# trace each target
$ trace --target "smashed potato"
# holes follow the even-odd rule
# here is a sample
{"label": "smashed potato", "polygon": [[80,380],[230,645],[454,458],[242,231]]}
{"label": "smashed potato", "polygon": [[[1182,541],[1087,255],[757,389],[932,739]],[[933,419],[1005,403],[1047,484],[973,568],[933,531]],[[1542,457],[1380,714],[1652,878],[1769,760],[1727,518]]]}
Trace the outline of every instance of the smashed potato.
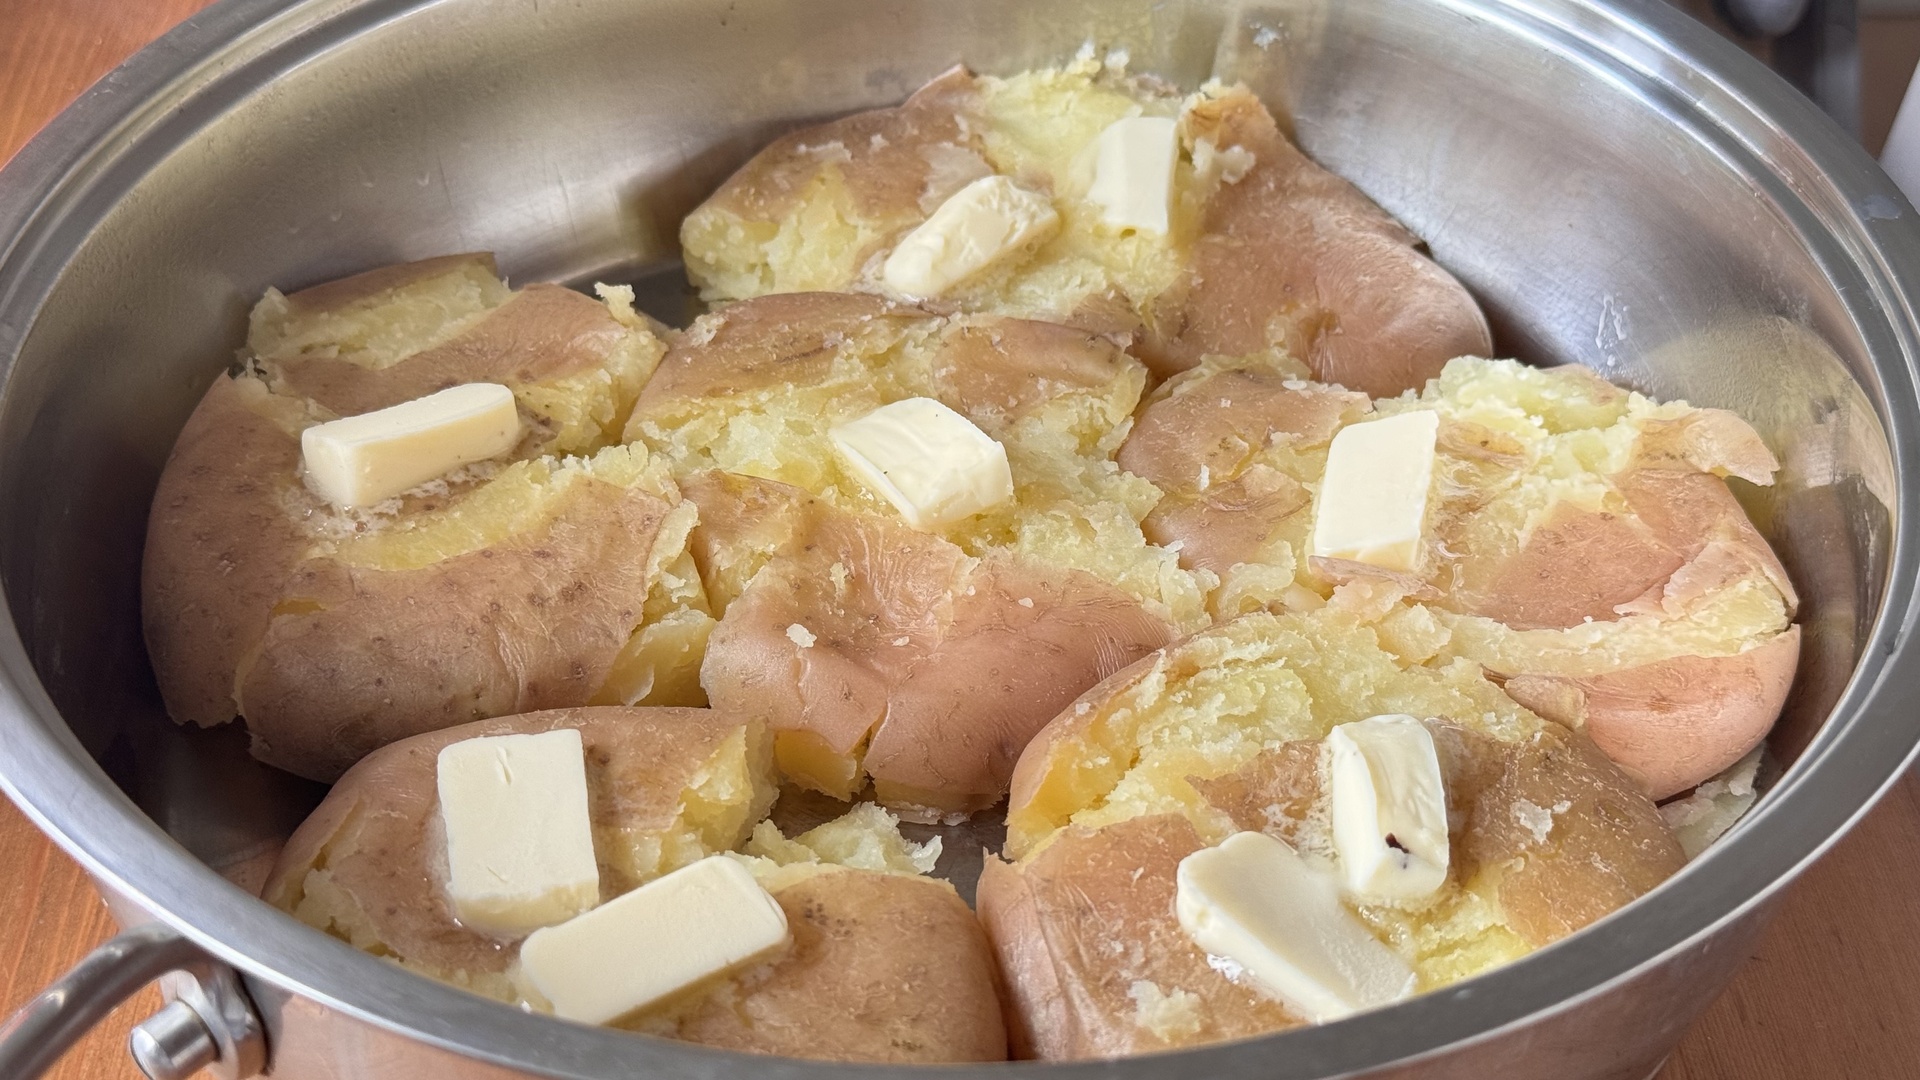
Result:
{"label": "smashed potato", "polygon": [[[942,316],[873,296],[786,293],[742,302],[698,321],[670,350],[635,407],[627,432],[672,467],[700,519],[689,542],[707,597],[720,618],[708,641],[701,681],[710,701],[764,718],[774,729],[782,770],[807,787],[848,799],[869,783],[889,806],[942,815],[972,812],[998,801],[1025,740],[1080,691],[1183,631],[1204,625],[1207,575],[1180,568],[1176,555],[1150,544],[1140,528],[1160,492],[1108,460],[1146,381],[1143,367],[1106,338],[1080,330],[995,316]],[[913,531],[890,505],[846,471],[828,436],[834,426],[911,396],[937,399],[1001,442],[1015,479],[1013,500],[936,532]]]}
{"label": "smashed potato", "polygon": [[[1131,77],[1088,56],[1065,68],[994,79],[955,68],[895,108],[876,110],[791,134],[762,151],[685,220],[681,233],[689,274],[710,301],[819,290],[885,291],[879,270],[890,248],[968,183],[992,175],[1011,177],[1049,195],[1062,224],[1047,242],[968,277],[938,299],[966,311],[1008,314],[1133,335],[1134,349],[1161,377],[1192,367],[1207,356],[1281,351],[1304,361],[1316,377],[1380,396],[1418,387],[1452,357],[1489,351],[1487,322],[1466,290],[1420,250],[1420,241],[1351,185],[1313,163],[1287,140],[1263,104],[1243,87],[1210,86],[1184,98],[1152,80]],[[1180,146],[1166,235],[1115,227],[1090,198],[1093,145],[1110,123],[1136,115],[1175,119]]]}
{"label": "smashed potato", "polygon": [[955,410],[1005,446],[1015,485],[1014,500],[938,533],[974,557],[1003,549],[1101,577],[1135,596],[1151,613],[1187,631],[1205,625],[1205,578],[1181,569],[1175,556],[1147,542],[1139,526],[1161,496],[1154,486],[1117,468],[1110,458],[1145,385],[1145,370],[1109,340],[1080,330],[991,316],[942,316],[875,297],[845,294],[794,294],[746,301],[701,318],[674,344],[636,405],[626,434],[670,462],[678,478],[715,470],[787,483],[844,509],[897,519],[897,511],[843,468],[828,436],[831,428],[896,400],[928,396]]}
{"label": "smashed potato", "polygon": [[[287,296],[272,291],[255,309],[244,368],[216,379],[179,438],[156,490],[143,568],[145,634],[164,698],[176,721],[207,726],[244,716],[257,758],[304,776],[330,781],[368,751],[407,735],[491,716],[601,701],[697,702],[697,645],[712,622],[685,546],[694,521],[663,462],[614,441],[664,346],[617,290],[604,303],[545,285],[513,294],[494,276],[488,256],[459,256],[379,270]],[[301,482],[300,432],[314,423],[476,380],[500,381],[513,390],[526,434],[508,460],[479,463],[365,510],[337,510]]]}
{"label": "smashed potato", "polygon": [[870,778],[876,797],[888,805],[950,814],[976,811],[997,802],[1028,739],[1083,690],[1171,639],[1171,629],[1123,592],[1085,572],[1052,570],[1030,558],[999,551],[975,560],[954,545],[872,516],[839,510],[793,487],[734,475],[709,474],[688,481],[688,494],[721,536],[752,526],[765,561],[739,595],[730,600],[709,644],[701,679],[714,706],[762,718],[773,728],[781,771],[799,783],[839,798],[852,799]]}
{"label": "smashed potato", "polygon": [[[1509,361],[1459,358],[1419,394],[1367,403],[1300,379],[1286,362],[1212,361],[1169,382],[1150,399],[1117,458],[1127,469],[1168,488],[1171,494],[1146,524],[1158,542],[1178,546],[1187,564],[1214,570],[1222,582],[1209,603],[1222,616],[1260,608],[1307,609],[1331,599],[1378,620],[1389,647],[1409,660],[1440,663],[1463,658],[1483,664],[1529,709],[1587,734],[1657,800],[1684,791],[1733,764],[1760,742],[1784,703],[1797,661],[1796,596],[1783,568],[1728,489],[1724,476],[1768,484],[1777,465],[1757,434],[1729,412],[1649,401],[1576,368],[1534,369]],[[1408,575],[1309,557],[1307,538],[1327,443],[1341,425],[1427,409],[1441,416],[1421,573]]]}
{"label": "smashed potato", "polygon": [[442,882],[445,839],[437,820],[436,763],[441,748],[464,739],[575,728],[582,735],[602,897],[611,898],[712,853],[738,846],[765,815],[777,793],[767,735],[755,725],[709,710],[605,708],[559,710],[486,720],[403,739],[367,756],[335,784],[329,795],[288,840],[262,896],[301,920],[421,973],[505,1000],[517,999],[507,973],[513,959],[512,944],[458,925]]}
{"label": "smashed potato", "polygon": [[462,739],[576,728],[585,746],[590,815],[604,901],[706,856],[747,845],[743,860],[784,910],[793,938],[790,948],[762,964],[619,1021],[628,1029],[735,1049],[854,1061],[923,1062],[999,1060],[1007,1051],[991,953],[972,914],[947,883],[921,877],[934,854],[899,838],[894,819],[870,805],[789,841],[763,819],[777,793],[768,740],[759,725],[712,710],[608,707],[563,710],[496,719],[416,736],[375,751],[345,775],[289,842],[264,889],[265,899],[312,925],[417,972],[512,1004],[522,1001],[512,974],[519,941],[482,935],[457,923],[447,896],[435,780],[438,751]]}
{"label": "smashed potato", "polygon": [[980,910],[1011,987],[1016,1051],[1043,1058],[1110,1056],[1245,1036],[1301,1023],[1288,1009],[1222,973],[1181,929],[1173,911],[1174,873],[1182,857],[1245,830],[1268,832],[1326,865],[1334,859],[1322,739],[1335,725],[1389,712],[1424,717],[1440,754],[1454,854],[1441,892],[1414,904],[1346,900],[1354,915],[1413,968],[1423,990],[1466,978],[1571,933],[1654,887],[1684,864],[1684,855],[1653,804],[1588,739],[1523,710],[1464,660],[1440,667],[1408,666],[1379,645],[1374,631],[1349,614],[1330,607],[1311,614],[1243,616],[1160,651],[1093,689],[1030,743],[1017,768],[1008,814],[1008,862],[990,862],[980,884]]}

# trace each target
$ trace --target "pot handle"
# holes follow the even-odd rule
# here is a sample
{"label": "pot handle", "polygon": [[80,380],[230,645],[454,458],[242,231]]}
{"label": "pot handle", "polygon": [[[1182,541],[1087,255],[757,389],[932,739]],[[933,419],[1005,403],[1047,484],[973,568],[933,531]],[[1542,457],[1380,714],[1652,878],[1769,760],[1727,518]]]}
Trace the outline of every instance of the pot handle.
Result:
{"label": "pot handle", "polygon": [[126,931],[91,952],[58,981],[22,1007],[0,1027],[0,1076],[12,1080],[36,1080],[93,1026],[148,983],[165,976],[165,989],[173,1001],[133,1030],[128,1044],[136,1063],[152,1080],[180,1080],[209,1065],[221,1080],[244,1080],[261,1072],[265,1064],[265,1040],[258,1017],[233,971],[163,924],[150,923]]}

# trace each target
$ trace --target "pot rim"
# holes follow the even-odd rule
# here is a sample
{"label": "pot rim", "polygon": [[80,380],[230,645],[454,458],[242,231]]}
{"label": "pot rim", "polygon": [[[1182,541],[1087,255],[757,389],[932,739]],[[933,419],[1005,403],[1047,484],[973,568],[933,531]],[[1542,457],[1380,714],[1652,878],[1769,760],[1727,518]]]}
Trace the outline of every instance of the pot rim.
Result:
{"label": "pot rim", "polygon": [[[1200,1074],[1305,1080],[1415,1061],[1581,1005],[1748,914],[1826,850],[1871,807],[1920,749],[1920,711],[1902,706],[1920,683],[1920,664],[1908,656],[1920,555],[1912,525],[1894,508],[1892,547],[1878,614],[1851,679],[1816,737],[1737,831],[1656,891],[1576,935],[1493,972],[1377,1012],[1334,1023],[1175,1053]],[[690,1077],[735,1076],[745,1063],[737,1053],[577,1025],[522,1012],[403,971],[291,919],[216,875],[167,836],[109,780],[68,729],[33,671],[12,618],[0,622],[0,788],[98,880],[249,976],[384,1029],[491,1063],[558,1077],[614,1078],[649,1070]],[[1435,0],[1464,17],[1490,20],[1657,98],[1671,118],[1717,148],[1767,193],[1850,298],[1848,308],[1870,350],[1901,506],[1915,503],[1920,445],[1920,321],[1907,297],[1920,291],[1920,228],[1906,199],[1859,146],[1775,74],[1662,0]],[[106,211],[173,147],[284,71],[435,0],[219,0],[110,72],[25,146],[0,175],[0,374],[7,381],[36,314],[69,259]],[[989,1077],[1011,1069],[1143,1079],[1166,1066],[1159,1054],[1101,1062],[940,1067],[944,1075]],[[844,1074],[918,1076],[922,1070],[751,1056],[756,1076],[819,1080]]]}

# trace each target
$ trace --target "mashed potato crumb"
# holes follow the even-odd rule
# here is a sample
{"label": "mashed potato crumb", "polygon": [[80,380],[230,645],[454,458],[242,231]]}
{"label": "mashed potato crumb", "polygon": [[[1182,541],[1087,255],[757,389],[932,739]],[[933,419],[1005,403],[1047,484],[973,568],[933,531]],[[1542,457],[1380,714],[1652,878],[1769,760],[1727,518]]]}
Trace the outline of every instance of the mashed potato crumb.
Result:
{"label": "mashed potato crumb", "polygon": [[1201,1011],[1202,1001],[1198,995],[1176,987],[1169,992],[1150,980],[1135,980],[1129,988],[1128,996],[1136,1005],[1135,1021],[1140,1027],[1168,1042],[1174,1042],[1195,1036],[1204,1028],[1204,1018]]}

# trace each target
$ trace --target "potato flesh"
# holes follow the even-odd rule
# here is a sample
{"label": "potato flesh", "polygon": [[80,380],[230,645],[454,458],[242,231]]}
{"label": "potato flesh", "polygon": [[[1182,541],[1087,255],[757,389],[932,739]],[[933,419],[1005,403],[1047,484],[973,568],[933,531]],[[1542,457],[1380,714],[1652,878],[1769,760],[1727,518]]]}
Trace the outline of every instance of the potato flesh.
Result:
{"label": "potato flesh", "polygon": [[1496,737],[1515,738],[1541,723],[1483,679],[1472,664],[1407,669],[1379,645],[1374,631],[1348,615],[1328,613],[1242,616],[1163,651],[1085,695],[1042,733],[1017,767],[1008,818],[1008,854],[1021,858],[1038,848],[1053,831],[1070,823],[1091,827],[1154,813],[1183,813],[1210,843],[1225,838],[1233,825],[1206,803],[1189,779],[1219,777],[1290,741],[1318,739],[1337,724],[1388,713],[1450,717]]}
{"label": "potato flesh", "polygon": [[742,852],[757,861],[750,867],[765,880],[778,883],[783,871],[763,865],[768,862],[779,868],[826,865],[893,874],[920,875],[931,873],[942,848],[938,837],[921,844],[906,840],[898,831],[899,819],[875,803],[859,803],[845,813],[789,839],[769,820],[758,823]]}
{"label": "potato flesh", "polygon": [[491,255],[456,255],[376,270],[287,295],[271,287],[250,314],[248,348],[253,355],[273,366],[312,357],[338,358],[371,370],[383,369],[416,352],[450,338],[508,299],[511,293],[496,274]]}

